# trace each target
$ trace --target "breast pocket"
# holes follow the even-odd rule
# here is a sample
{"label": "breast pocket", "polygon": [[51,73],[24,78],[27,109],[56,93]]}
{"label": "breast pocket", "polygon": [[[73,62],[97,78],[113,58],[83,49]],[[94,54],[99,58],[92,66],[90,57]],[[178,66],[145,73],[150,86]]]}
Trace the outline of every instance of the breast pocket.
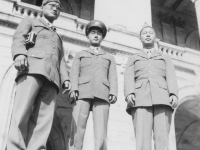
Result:
{"label": "breast pocket", "polygon": [[104,68],[108,69],[110,65],[110,61],[111,61],[109,57],[107,56],[102,56],[102,62],[101,63]]}
{"label": "breast pocket", "polygon": [[49,31],[48,30],[44,30],[40,32],[39,32],[37,36],[37,38],[41,39],[41,38],[45,39],[49,39],[50,38]]}
{"label": "breast pocket", "polygon": [[166,66],[165,59],[161,57],[156,57],[155,59],[154,57],[153,66],[157,69],[159,69],[165,71],[166,70]]}
{"label": "breast pocket", "polygon": [[89,55],[83,55],[79,58],[81,59],[81,63],[80,66],[82,67],[89,66],[91,64],[92,60],[91,56]]}
{"label": "breast pocket", "polygon": [[147,65],[147,60],[144,58],[137,58],[139,59],[135,59],[134,63],[135,67],[134,66],[135,70],[134,68],[135,72],[136,72],[144,69]]}

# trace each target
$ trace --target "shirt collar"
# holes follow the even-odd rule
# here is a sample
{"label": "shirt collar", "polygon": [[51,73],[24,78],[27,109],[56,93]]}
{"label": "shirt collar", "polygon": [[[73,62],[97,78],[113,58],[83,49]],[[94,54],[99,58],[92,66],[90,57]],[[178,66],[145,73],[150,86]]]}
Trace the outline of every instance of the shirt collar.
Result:
{"label": "shirt collar", "polygon": [[154,53],[152,52],[156,49],[152,48],[150,49],[143,49],[143,50],[146,54],[147,52]]}
{"label": "shirt collar", "polygon": [[98,50],[99,51],[100,50],[100,46],[98,47],[91,46],[89,47],[93,50]]}

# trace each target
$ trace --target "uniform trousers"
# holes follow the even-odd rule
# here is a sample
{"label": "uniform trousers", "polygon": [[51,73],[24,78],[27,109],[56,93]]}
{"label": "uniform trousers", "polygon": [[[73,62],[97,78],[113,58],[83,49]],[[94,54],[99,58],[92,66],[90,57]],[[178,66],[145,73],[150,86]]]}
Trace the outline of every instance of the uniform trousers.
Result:
{"label": "uniform trousers", "polygon": [[147,107],[140,107],[132,109],[131,113],[133,122],[136,139],[136,150],[151,150],[152,148],[152,144],[151,146],[152,140],[152,129],[153,131],[153,135],[154,143],[155,150],[169,150],[169,134],[171,122],[172,113],[172,109],[168,106],[162,105],[153,105],[155,106]]}
{"label": "uniform trousers", "polygon": [[56,86],[51,82],[41,75],[23,75],[18,79],[17,84],[17,89],[15,97],[14,105],[10,127],[9,132],[7,144],[7,150],[46,150],[46,144],[52,125],[55,106],[55,102],[57,93]]}
{"label": "uniform trousers", "polygon": [[110,105],[106,101],[96,98],[92,99],[86,99],[78,100],[74,106],[73,111],[72,129],[71,132],[71,145],[73,141],[73,144],[76,150],[82,150],[83,146],[84,136],[86,128],[87,122],[89,115],[91,109],[93,113],[94,131],[95,150],[107,150],[107,128],[109,113],[109,109]]}

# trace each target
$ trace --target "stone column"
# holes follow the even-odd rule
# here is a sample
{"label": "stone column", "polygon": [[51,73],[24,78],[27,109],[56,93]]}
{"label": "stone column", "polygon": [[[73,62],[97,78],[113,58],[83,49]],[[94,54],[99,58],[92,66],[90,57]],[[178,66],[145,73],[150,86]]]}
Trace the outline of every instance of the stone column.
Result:
{"label": "stone column", "polygon": [[198,24],[199,34],[200,36],[200,0],[190,0],[195,4],[196,12],[197,20]]}
{"label": "stone column", "polygon": [[126,29],[133,32],[138,33],[145,22],[149,24],[150,25],[152,25],[151,5],[151,0],[95,0],[94,20],[95,19],[97,19],[102,21],[105,22],[107,26],[115,26],[119,28]]}
{"label": "stone column", "polygon": [[14,0],[12,1],[0,1],[0,12],[11,14],[12,14],[14,5]]}

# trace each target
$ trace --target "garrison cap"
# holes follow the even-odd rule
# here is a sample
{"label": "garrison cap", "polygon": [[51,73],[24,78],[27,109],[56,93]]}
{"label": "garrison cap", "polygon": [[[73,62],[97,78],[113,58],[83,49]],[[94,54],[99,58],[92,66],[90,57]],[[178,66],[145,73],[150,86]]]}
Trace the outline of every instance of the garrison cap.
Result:
{"label": "garrison cap", "polygon": [[56,2],[60,4],[61,6],[61,4],[60,0],[43,0],[42,5],[44,5],[50,2]]}
{"label": "garrison cap", "polygon": [[140,31],[140,36],[142,31],[144,30],[142,29],[148,28],[148,27],[153,29],[155,33],[155,29],[151,26],[145,22],[141,30]]}
{"label": "garrison cap", "polygon": [[104,23],[98,20],[93,20],[91,21],[87,24],[85,32],[85,33],[87,37],[89,33],[91,28],[97,28],[101,29],[103,37],[104,38],[105,38],[107,31],[107,29]]}

